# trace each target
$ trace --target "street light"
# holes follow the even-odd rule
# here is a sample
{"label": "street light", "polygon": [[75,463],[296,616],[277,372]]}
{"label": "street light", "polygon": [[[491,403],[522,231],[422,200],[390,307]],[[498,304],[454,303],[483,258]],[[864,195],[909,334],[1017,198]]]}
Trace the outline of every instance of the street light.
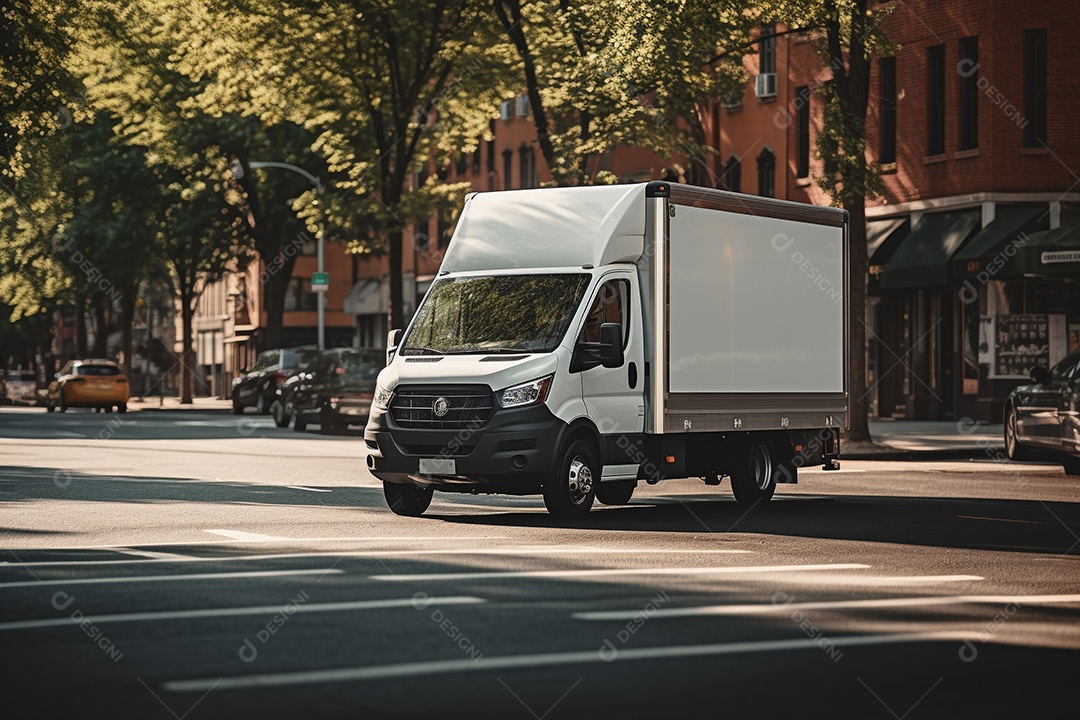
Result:
{"label": "street light", "polygon": [[[288,163],[268,161],[252,161],[247,164],[251,169],[275,168],[288,170],[303,176],[315,187],[317,193],[321,194],[322,186],[320,179],[302,168]],[[325,291],[320,289],[317,293],[317,345],[319,350],[325,349]],[[317,235],[317,273],[324,274],[324,256],[323,235],[321,227]],[[243,167],[239,162],[235,162],[232,167],[233,174],[238,179],[243,178]]]}

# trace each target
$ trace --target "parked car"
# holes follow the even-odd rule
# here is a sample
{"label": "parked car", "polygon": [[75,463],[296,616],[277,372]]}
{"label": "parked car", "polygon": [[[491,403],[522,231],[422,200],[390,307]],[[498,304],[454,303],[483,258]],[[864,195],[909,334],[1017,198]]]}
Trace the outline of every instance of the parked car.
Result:
{"label": "parked car", "polygon": [[0,377],[0,400],[8,404],[22,404],[33,405],[38,402],[38,385],[36,373],[31,370],[8,370],[5,377]]}
{"label": "parked car", "polygon": [[119,366],[113,361],[101,359],[71,360],[57,373],[53,382],[49,385],[46,402],[47,411],[51,412],[57,409],[62,413],[70,407],[90,407],[99,411],[115,409],[126,413],[129,396],[129,382]]}
{"label": "parked car", "polygon": [[304,431],[309,423],[319,423],[321,433],[329,434],[343,430],[352,425],[363,426],[367,422],[377,374],[385,366],[385,351],[377,349],[340,348],[323,351],[307,370],[297,373],[283,384],[281,395],[274,407],[275,423],[280,427],[287,427],[292,420],[296,431]]}
{"label": "parked car", "polygon": [[1031,369],[1032,383],[1018,387],[1007,398],[1004,411],[1004,438],[1007,456],[1011,459],[1020,460],[1030,457],[1031,450],[1049,451],[1061,457],[1066,472],[1071,475],[1080,475],[1080,349],[1073,351],[1050,369],[1040,366]]}
{"label": "parked car", "polygon": [[318,353],[316,349],[308,347],[298,347],[268,350],[259,354],[253,366],[248,369],[242,369],[240,375],[234,380],[231,394],[233,414],[242,414],[247,407],[255,407],[258,414],[267,414],[277,394],[279,386],[289,377],[298,371],[305,369]]}

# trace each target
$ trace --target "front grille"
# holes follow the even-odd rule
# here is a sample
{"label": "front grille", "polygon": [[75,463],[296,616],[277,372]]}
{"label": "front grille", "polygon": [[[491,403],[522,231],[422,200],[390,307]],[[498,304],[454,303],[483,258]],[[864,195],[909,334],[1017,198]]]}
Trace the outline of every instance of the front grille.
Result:
{"label": "front grille", "polygon": [[[434,429],[452,429],[481,428],[486,425],[494,411],[493,393],[485,386],[401,386],[396,391],[390,405],[391,415],[397,424],[405,428]],[[435,415],[435,404],[441,398],[446,401],[446,412],[442,417]]]}

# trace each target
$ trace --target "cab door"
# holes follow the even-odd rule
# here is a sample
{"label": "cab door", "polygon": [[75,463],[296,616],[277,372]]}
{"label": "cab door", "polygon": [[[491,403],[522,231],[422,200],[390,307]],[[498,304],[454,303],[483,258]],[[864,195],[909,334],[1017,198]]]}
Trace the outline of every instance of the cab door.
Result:
{"label": "cab door", "polygon": [[604,276],[591,301],[579,338],[588,342],[600,342],[600,326],[605,323],[618,323],[622,329],[624,360],[621,366],[612,368],[594,367],[582,372],[583,398],[588,414],[602,434],[605,440],[603,478],[637,477],[638,462],[634,460],[636,448],[635,440],[644,430],[644,344],[642,320],[636,274],[630,271],[618,271]]}

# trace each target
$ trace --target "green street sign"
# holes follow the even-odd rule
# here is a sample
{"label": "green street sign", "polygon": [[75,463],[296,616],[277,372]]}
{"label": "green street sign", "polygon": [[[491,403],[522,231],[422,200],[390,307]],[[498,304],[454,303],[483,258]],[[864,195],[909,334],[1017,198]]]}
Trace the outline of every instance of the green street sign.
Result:
{"label": "green street sign", "polygon": [[312,292],[324,292],[328,290],[329,284],[329,274],[325,272],[317,272],[312,274]]}

